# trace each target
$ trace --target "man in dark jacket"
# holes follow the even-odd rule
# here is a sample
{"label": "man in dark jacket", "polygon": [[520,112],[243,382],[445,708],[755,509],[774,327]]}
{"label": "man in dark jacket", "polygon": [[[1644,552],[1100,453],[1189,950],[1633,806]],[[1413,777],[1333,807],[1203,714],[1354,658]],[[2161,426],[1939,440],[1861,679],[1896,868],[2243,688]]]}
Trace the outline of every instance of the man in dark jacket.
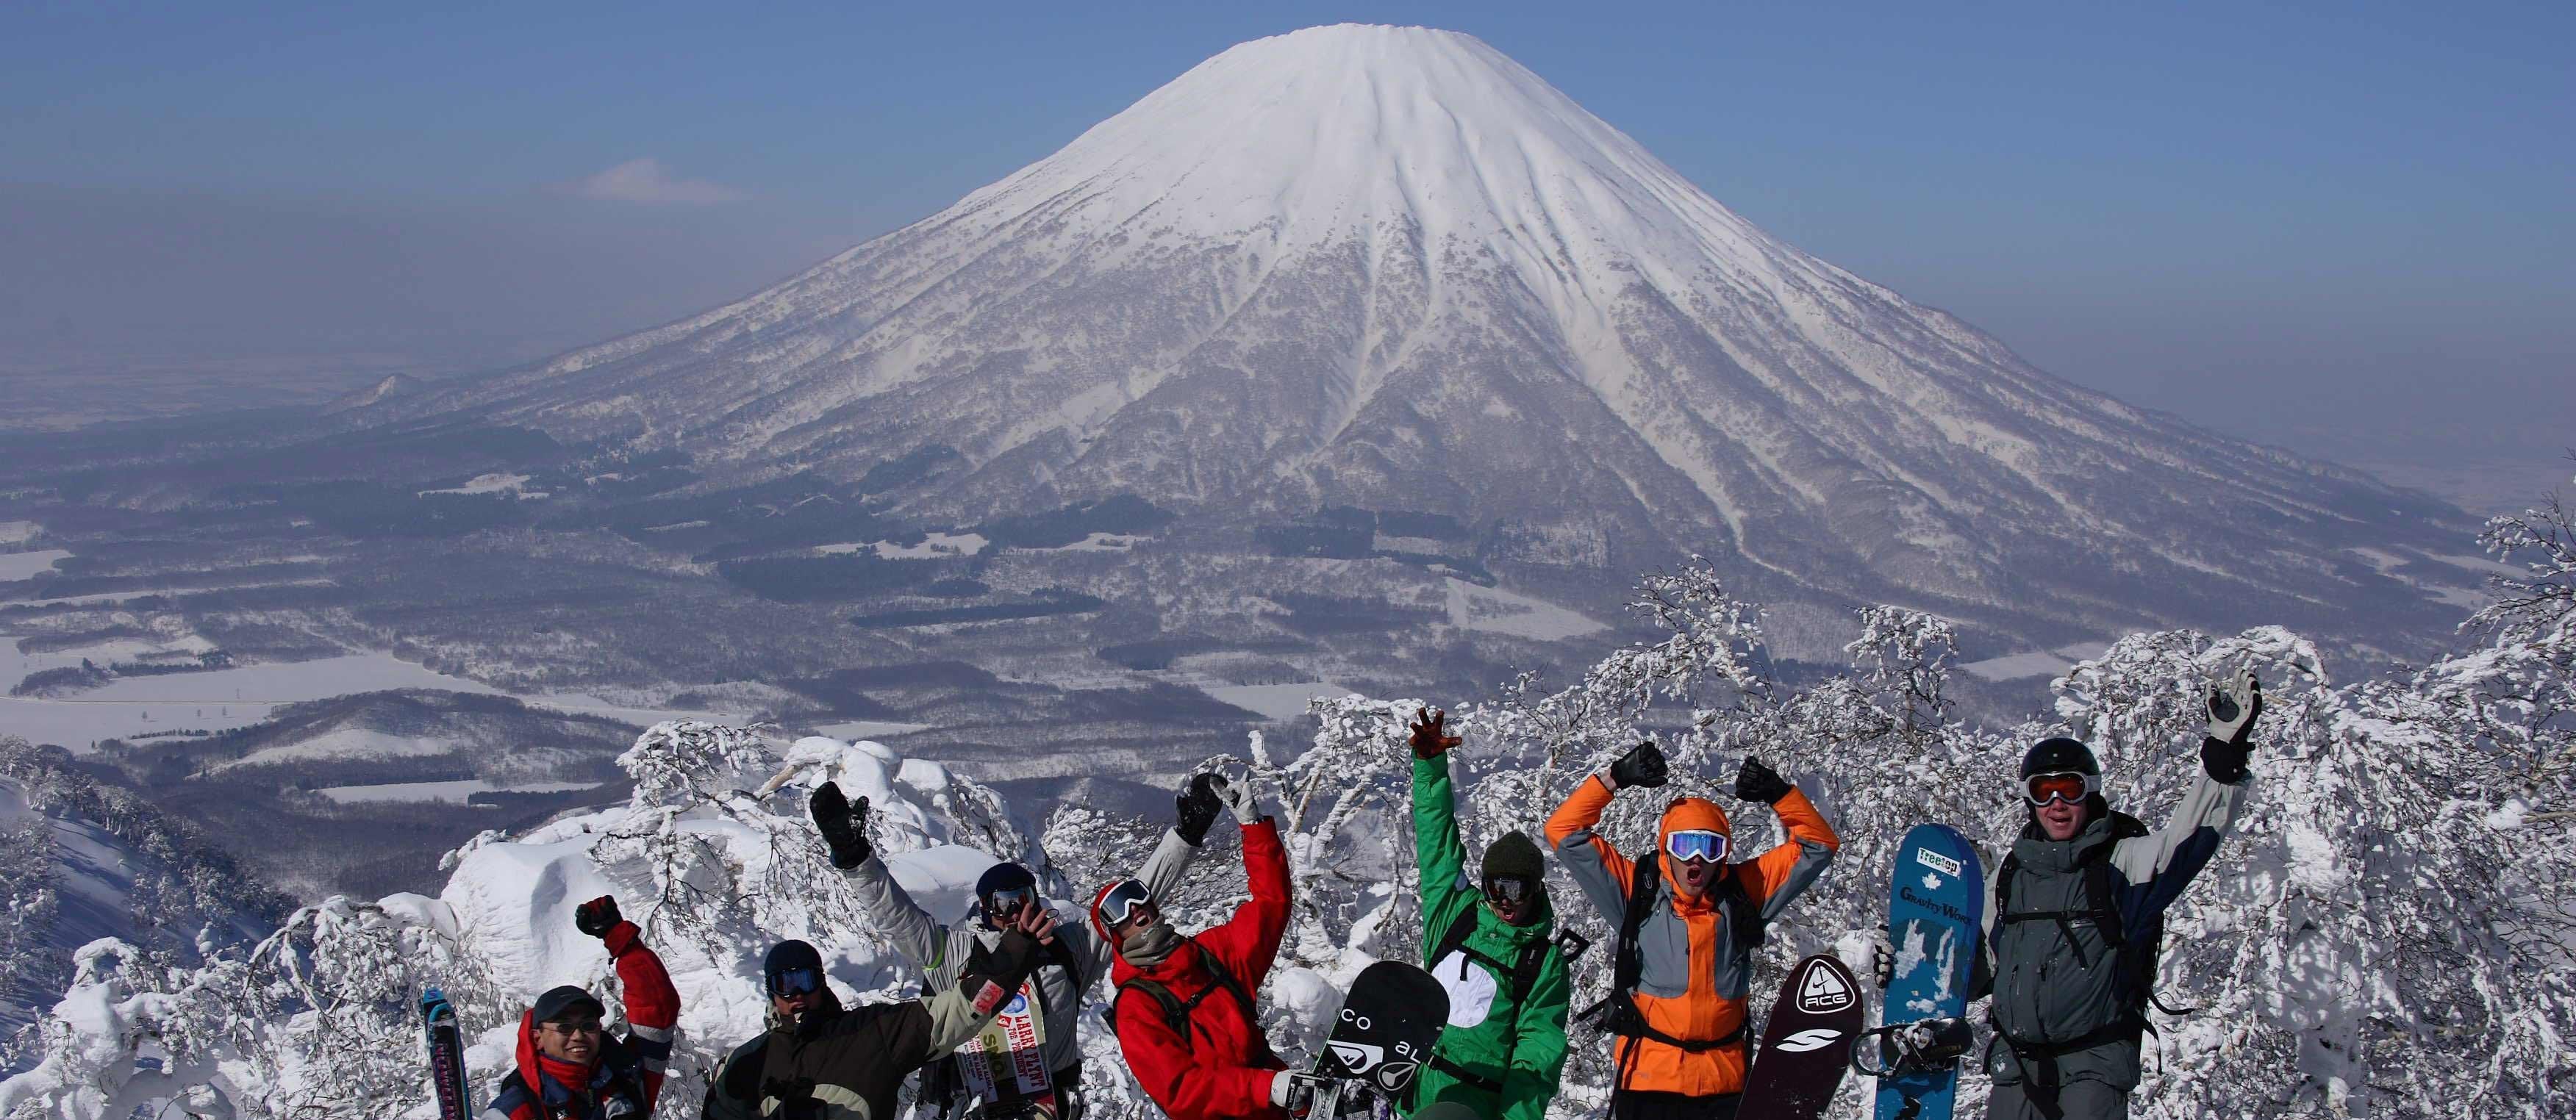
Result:
{"label": "man in dark jacket", "polygon": [[708,1087],[702,1120],[893,1120],[899,1087],[915,1070],[944,1056],[975,1035],[1013,997],[1054,938],[1055,918],[1041,909],[1021,911],[986,959],[993,972],[963,974],[953,986],[919,1000],[845,1008],[827,985],[819,952],[801,940],[773,946],[764,960],[764,985],[770,1001],[769,1031],[735,1048]]}
{"label": "man in dark jacket", "polygon": [[548,990],[522,1017],[515,1067],[483,1116],[483,1120],[641,1120],[653,1112],[664,1077],[680,1007],[679,997],[657,955],[641,943],[638,926],[622,918],[613,897],[603,896],[579,905],[575,915],[576,928],[605,942],[619,977],[630,1032],[623,1040],[605,1031],[606,1006],[582,987],[567,985]]}
{"label": "man in dark jacket", "polygon": [[[2020,770],[2029,819],[2007,858],[1990,873],[1983,919],[1985,949],[1971,979],[1970,998],[1993,994],[1990,1014],[1996,1033],[1985,1058],[1995,1084],[1988,1112],[1991,1120],[2114,1120],[2127,1115],[2128,1097],[2140,1080],[2142,1038],[2165,911],[2212,858],[2249,790],[2250,729],[2263,704],[2257,680],[2248,672],[2211,691],[2201,756],[2203,772],[2160,832],[2110,808],[2102,794],[2100,768],[2089,747],[2071,738],[2049,738],[2030,748]],[[1882,937],[1877,956],[1883,986],[1893,958]]]}

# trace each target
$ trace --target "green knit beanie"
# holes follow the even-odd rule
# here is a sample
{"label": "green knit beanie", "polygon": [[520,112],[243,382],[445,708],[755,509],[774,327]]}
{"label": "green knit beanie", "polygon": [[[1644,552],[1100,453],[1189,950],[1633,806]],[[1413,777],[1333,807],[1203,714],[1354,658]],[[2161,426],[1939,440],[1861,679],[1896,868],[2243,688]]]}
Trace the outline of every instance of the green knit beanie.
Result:
{"label": "green knit beanie", "polygon": [[1482,875],[1487,880],[1506,877],[1516,877],[1535,882],[1542,881],[1544,876],[1543,856],[1538,846],[1525,833],[1515,830],[1506,833],[1494,841],[1485,851],[1482,863]]}

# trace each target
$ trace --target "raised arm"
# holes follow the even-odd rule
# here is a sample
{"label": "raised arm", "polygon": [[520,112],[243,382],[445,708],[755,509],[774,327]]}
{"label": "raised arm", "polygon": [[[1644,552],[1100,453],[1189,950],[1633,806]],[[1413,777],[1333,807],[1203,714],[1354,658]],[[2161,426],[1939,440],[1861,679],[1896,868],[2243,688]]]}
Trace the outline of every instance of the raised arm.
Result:
{"label": "raised arm", "polygon": [[2140,936],[2155,922],[2214,855],[2223,836],[2230,831],[2249,787],[2250,733],[2264,705],[2258,681],[2247,671],[2212,689],[2207,701],[2209,721],[2201,752],[2203,770],[2163,828],[2148,836],[2123,838],[2113,847],[2112,864],[2128,883],[2116,901],[2129,937]]}
{"label": "raised arm", "polygon": [[1649,788],[1664,786],[1669,776],[1663,753],[1651,742],[1643,742],[1618,758],[1606,772],[1586,778],[1549,817],[1544,829],[1550,845],[1584,894],[1613,926],[1624,917],[1626,897],[1634,872],[1634,863],[1593,830],[1618,789],[1633,786]]}
{"label": "raised arm", "polygon": [[1460,737],[1445,733],[1445,712],[1426,708],[1411,727],[1413,824],[1427,952],[1454,913],[1457,896],[1474,894],[1467,880],[1467,854],[1458,832],[1453,786],[1446,752],[1460,745]]}
{"label": "raised arm", "polygon": [[1203,952],[1214,953],[1249,991],[1256,991],[1271,967],[1290,916],[1291,891],[1288,861],[1275,821],[1261,815],[1248,778],[1234,782],[1217,781],[1213,787],[1240,825],[1250,896],[1225,923],[1197,934],[1193,939]]}
{"label": "raised arm", "polygon": [[600,938],[611,957],[619,980],[623,1007],[628,1023],[628,1045],[637,1053],[642,1071],[645,1111],[649,1113],[656,1103],[669,1065],[681,1002],[677,991],[658,955],[640,941],[640,927],[622,917],[613,896],[600,896],[576,908],[576,929]]}
{"label": "raised arm", "polygon": [[1748,757],[1742,765],[1734,792],[1739,799],[1769,803],[1788,832],[1789,840],[1740,865],[1737,871],[1752,898],[1762,900],[1762,917],[1767,921],[1775,918],[1821,874],[1839,848],[1839,837],[1801,790],[1785,781],[1756,758]]}
{"label": "raised arm", "polygon": [[870,925],[924,974],[929,987],[941,987],[963,965],[956,942],[965,939],[931,917],[907,894],[875,852],[867,834],[869,803],[864,795],[855,804],[846,800],[836,783],[827,782],[811,795],[808,808],[835,865],[851,883]]}

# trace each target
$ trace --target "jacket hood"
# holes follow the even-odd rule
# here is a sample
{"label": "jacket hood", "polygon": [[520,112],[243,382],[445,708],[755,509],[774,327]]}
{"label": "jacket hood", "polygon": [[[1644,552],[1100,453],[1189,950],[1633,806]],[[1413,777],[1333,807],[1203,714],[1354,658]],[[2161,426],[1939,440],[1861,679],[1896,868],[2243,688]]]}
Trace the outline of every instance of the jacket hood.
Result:
{"label": "jacket hood", "polygon": [[1659,853],[1667,850],[1671,834],[1678,831],[1699,830],[1715,831],[1732,839],[1732,824],[1721,808],[1707,799],[1696,797],[1682,797],[1671,802],[1660,821],[1655,850]]}
{"label": "jacket hood", "polygon": [[[538,1050],[535,1038],[537,1019],[532,1008],[523,1012],[516,1046],[517,1072],[531,1094],[540,1102],[547,1100],[543,1078],[551,1077],[569,1089],[577,1088],[585,1092],[589,1088],[597,1062],[590,1066],[579,1066],[546,1057]],[[600,1053],[604,1056],[608,1040],[604,1034]]]}

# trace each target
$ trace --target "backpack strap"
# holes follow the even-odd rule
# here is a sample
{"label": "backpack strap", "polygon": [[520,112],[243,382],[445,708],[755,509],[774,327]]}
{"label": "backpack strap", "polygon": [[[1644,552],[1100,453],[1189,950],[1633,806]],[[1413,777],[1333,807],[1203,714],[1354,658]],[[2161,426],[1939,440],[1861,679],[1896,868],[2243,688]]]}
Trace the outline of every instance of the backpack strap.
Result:
{"label": "backpack strap", "polygon": [[[1681,1039],[1651,1026],[1633,1000],[1634,993],[1641,980],[1642,951],[1637,938],[1658,900],[1661,882],[1659,852],[1638,859],[1614,957],[1612,990],[1606,998],[1585,1013],[1587,1017],[1607,1007],[1608,1013],[1602,1024],[1611,1034],[1629,1038],[1649,1040],[1693,1054],[1738,1045],[1747,1037],[1746,1025],[1740,1022],[1736,1029],[1717,1039]],[[1739,935],[1733,950],[1739,961],[1748,960],[1752,949]],[[1730,868],[1720,870],[1721,878],[1734,884],[1735,898],[1743,893]],[[1745,906],[1737,906],[1734,922],[1742,926]],[[1758,915],[1753,929],[1759,935]]]}
{"label": "backpack strap", "polygon": [[1169,1028],[1183,1040],[1185,1046],[1190,1045],[1192,1012],[1214,992],[1222,988],[1234,998],[1248,1021],[1257,1023],[1254,999],[1215,955],[1200,949],[1199,958],[1208,967],[1214,982],[1202,988],[1187,1000],[1181,999],[1163,983],[1143,976],[1138,976],[1117,985],[1109,1006],[1102,1013],[1114,1032],[1116,1028],[1116,1008],[1127,992],[1133,990],[1141,991],[1157,1001]]}
{"label": "backpack strap", "polygon": [[1514,962],[1506,964],[1466,945],[1477,925],[1477,913],[1472,905],[1445,928],[1426,964],[1435,967],[1453,953],[1461,953],[1473,961],[1486,965],[1509,984],[1508,1002],[1516,1009],[1533,988],[1553,942],[1542,939],[1522,947]]}

